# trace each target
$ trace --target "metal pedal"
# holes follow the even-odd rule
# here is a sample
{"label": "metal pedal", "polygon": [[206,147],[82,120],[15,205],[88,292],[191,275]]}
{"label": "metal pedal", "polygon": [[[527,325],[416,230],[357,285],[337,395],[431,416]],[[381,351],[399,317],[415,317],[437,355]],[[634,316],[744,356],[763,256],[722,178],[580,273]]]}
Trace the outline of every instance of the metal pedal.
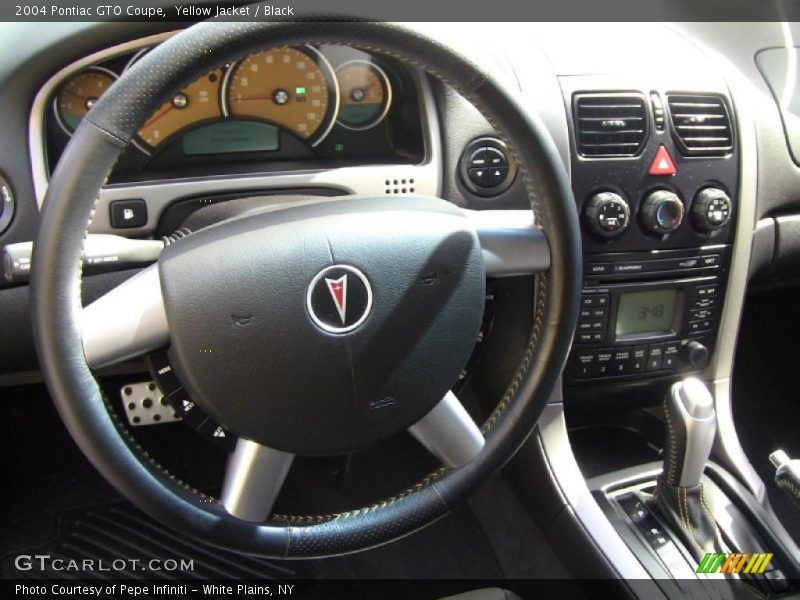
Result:
{"label": "metal pedal", "polygon": [[128,422],[131,426],[140,426],[160,424],[180,421],[181,418],[153,381],[126,384],[119,390]]}

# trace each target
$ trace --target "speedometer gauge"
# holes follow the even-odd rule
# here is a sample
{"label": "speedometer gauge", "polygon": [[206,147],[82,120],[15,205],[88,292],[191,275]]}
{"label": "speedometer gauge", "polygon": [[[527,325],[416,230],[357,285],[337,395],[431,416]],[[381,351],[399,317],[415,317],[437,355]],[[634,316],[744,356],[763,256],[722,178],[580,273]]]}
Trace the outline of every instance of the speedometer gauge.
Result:
{"label": "speedometer gauge", "polygon": [[218,69],[197,80],[176,94],[151,115],[138,132],[139,139],[151,148],[156,148],[172,136],[177,133],[205,122],[220,119],[222,114],[220,103],[220,89],[222,78],[222,70]]}
{"label": "speedometer gauge", "polygon": [[338,106],[338,87],[330,65],[322,55],[311,47],[298,48],[285,47],[250,55],[233,66],[228,73],[224,107],[226,116],[264,121],[282,127],[314,145],[320,142],[331,129]]}
{"label": "speedometer gauge", "polygon": [[340,108],[338,118],[339,124],[349,129],[360,130],[368,129],[380,123],[387,114],[391,104],[392,92],[388,78],[383,70],[376,65],[366,60],[357,59],[344,63],[337,68],[336,74],[340,90]]}
{"label": "speedometer gauge", "polygon": [[94,105],[102,94],[113,84],[117,77],[112,71],[99,67],[91,67],[80,72],[68,80],[61,89],[55,101],[57,121],[68,134],[72,134],[84,117]]}

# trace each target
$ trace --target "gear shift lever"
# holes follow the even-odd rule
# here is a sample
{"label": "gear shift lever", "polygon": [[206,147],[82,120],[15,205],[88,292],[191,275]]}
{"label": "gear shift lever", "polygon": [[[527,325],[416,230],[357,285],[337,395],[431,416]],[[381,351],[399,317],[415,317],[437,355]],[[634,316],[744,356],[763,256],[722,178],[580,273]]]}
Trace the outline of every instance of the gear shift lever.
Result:
{"label": "gear shift lever", "polygon": [[716,417],[711,394],[703,383],[695,378],[688,378],[673,385],[664,405],[668,430],[664,459],[664,479],[669,486],[694,487],[698,485],[706,463],[709,457],[716,430]]}
{"label": "gear shift lever", "polygon": [[683,537],[688,549],[700,560],[706,552],[720,552],[724,551],[717,526],[706,499],[700,481],[711,450],[716,430],[716,416],[711,395],[705,384],[695,378],[688,378],[673,385],[664,403],[664,409],[667,426],[663,471],[657,482],[656,503],[661,514],[672,526],[673,530]]}

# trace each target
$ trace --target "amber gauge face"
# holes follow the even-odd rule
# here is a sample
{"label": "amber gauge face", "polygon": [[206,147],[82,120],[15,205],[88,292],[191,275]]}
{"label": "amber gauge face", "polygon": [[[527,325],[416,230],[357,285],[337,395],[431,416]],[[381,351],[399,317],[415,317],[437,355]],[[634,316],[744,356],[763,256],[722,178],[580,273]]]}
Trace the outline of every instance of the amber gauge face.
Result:
{"label": "amber gauge face", "polygon": [[62,87],[56,99],[56,113],[58,122],[67,133],[72,134],[85,116],[107,89],[113,84],[117,77],[113,72],[99,67],[91,67],[74,75]]}
{"label": "amber gauge face", "polygon": [[314,145],[320,142],[329,131],[338,107],[338,96],[332,70],[326,59],[311,47],[298,48],[284,47],[251,55],[238,62],[230,71],[227,80],[225,115],[230,117],[261,120],[280,126]]}
{"label": "amber gauge face", "polygon": [[392,90],[388,78],[382,69],[369,61],[361,60],[352,60],[341,65],[337,68],[336,72],[340,93],[340,107],[338,117],[339,124],[347,128],[359,130],[368,129],[377,125],[384,119],[391,105]]}
{"label": "amber gauge face", "polygon": [[207,121],[220,119],[222,115],[220,100],[220,89],[222,82],[222,69],[217,69],[191,84],[174,96],[151,115],[138,132],[140,142],[144,143],[149,149],[156,149],[175,134],[179,132]]}

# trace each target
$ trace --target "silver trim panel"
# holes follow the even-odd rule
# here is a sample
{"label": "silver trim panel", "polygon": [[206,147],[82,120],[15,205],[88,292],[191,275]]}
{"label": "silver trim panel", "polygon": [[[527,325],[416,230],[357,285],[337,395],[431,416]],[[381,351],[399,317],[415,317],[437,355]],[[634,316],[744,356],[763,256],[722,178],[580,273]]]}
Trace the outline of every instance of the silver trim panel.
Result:
{"label": "silver trim panel", "polygon": [[442,400],[426,415],[412,426],[407,429],[419,442],[446,466],[452,468],[459,468],[469,463],[478,455],[485,445],[485,440],[480,430],[452,391],[448,391]]}
{"label": "silver trim panel", "polygon": [[490,277],[504,277],[544,272],[550,268],[550,253],[549,244],[545,234],[535,224],[532,210],[497,210],[481,211],[463,210],[477,230],[482,249],[486,273]]}
{"label": "silver trim panel", "polygon": [[271,514],[272,508],[294,459],[294,455],[267,447],[250,440],[239,438],[234,451],[229,457],[221,497],[221,503],[230,514],[243,520],[253,522],[262,522]]}
{"label": "silver trim panel", "polygon": [[158,265],[154,264],[127,280],[83,309],[81,317],[83,350],[88,365],[95,369],[138,356],[169,344],[169,329],[160,284]]}

